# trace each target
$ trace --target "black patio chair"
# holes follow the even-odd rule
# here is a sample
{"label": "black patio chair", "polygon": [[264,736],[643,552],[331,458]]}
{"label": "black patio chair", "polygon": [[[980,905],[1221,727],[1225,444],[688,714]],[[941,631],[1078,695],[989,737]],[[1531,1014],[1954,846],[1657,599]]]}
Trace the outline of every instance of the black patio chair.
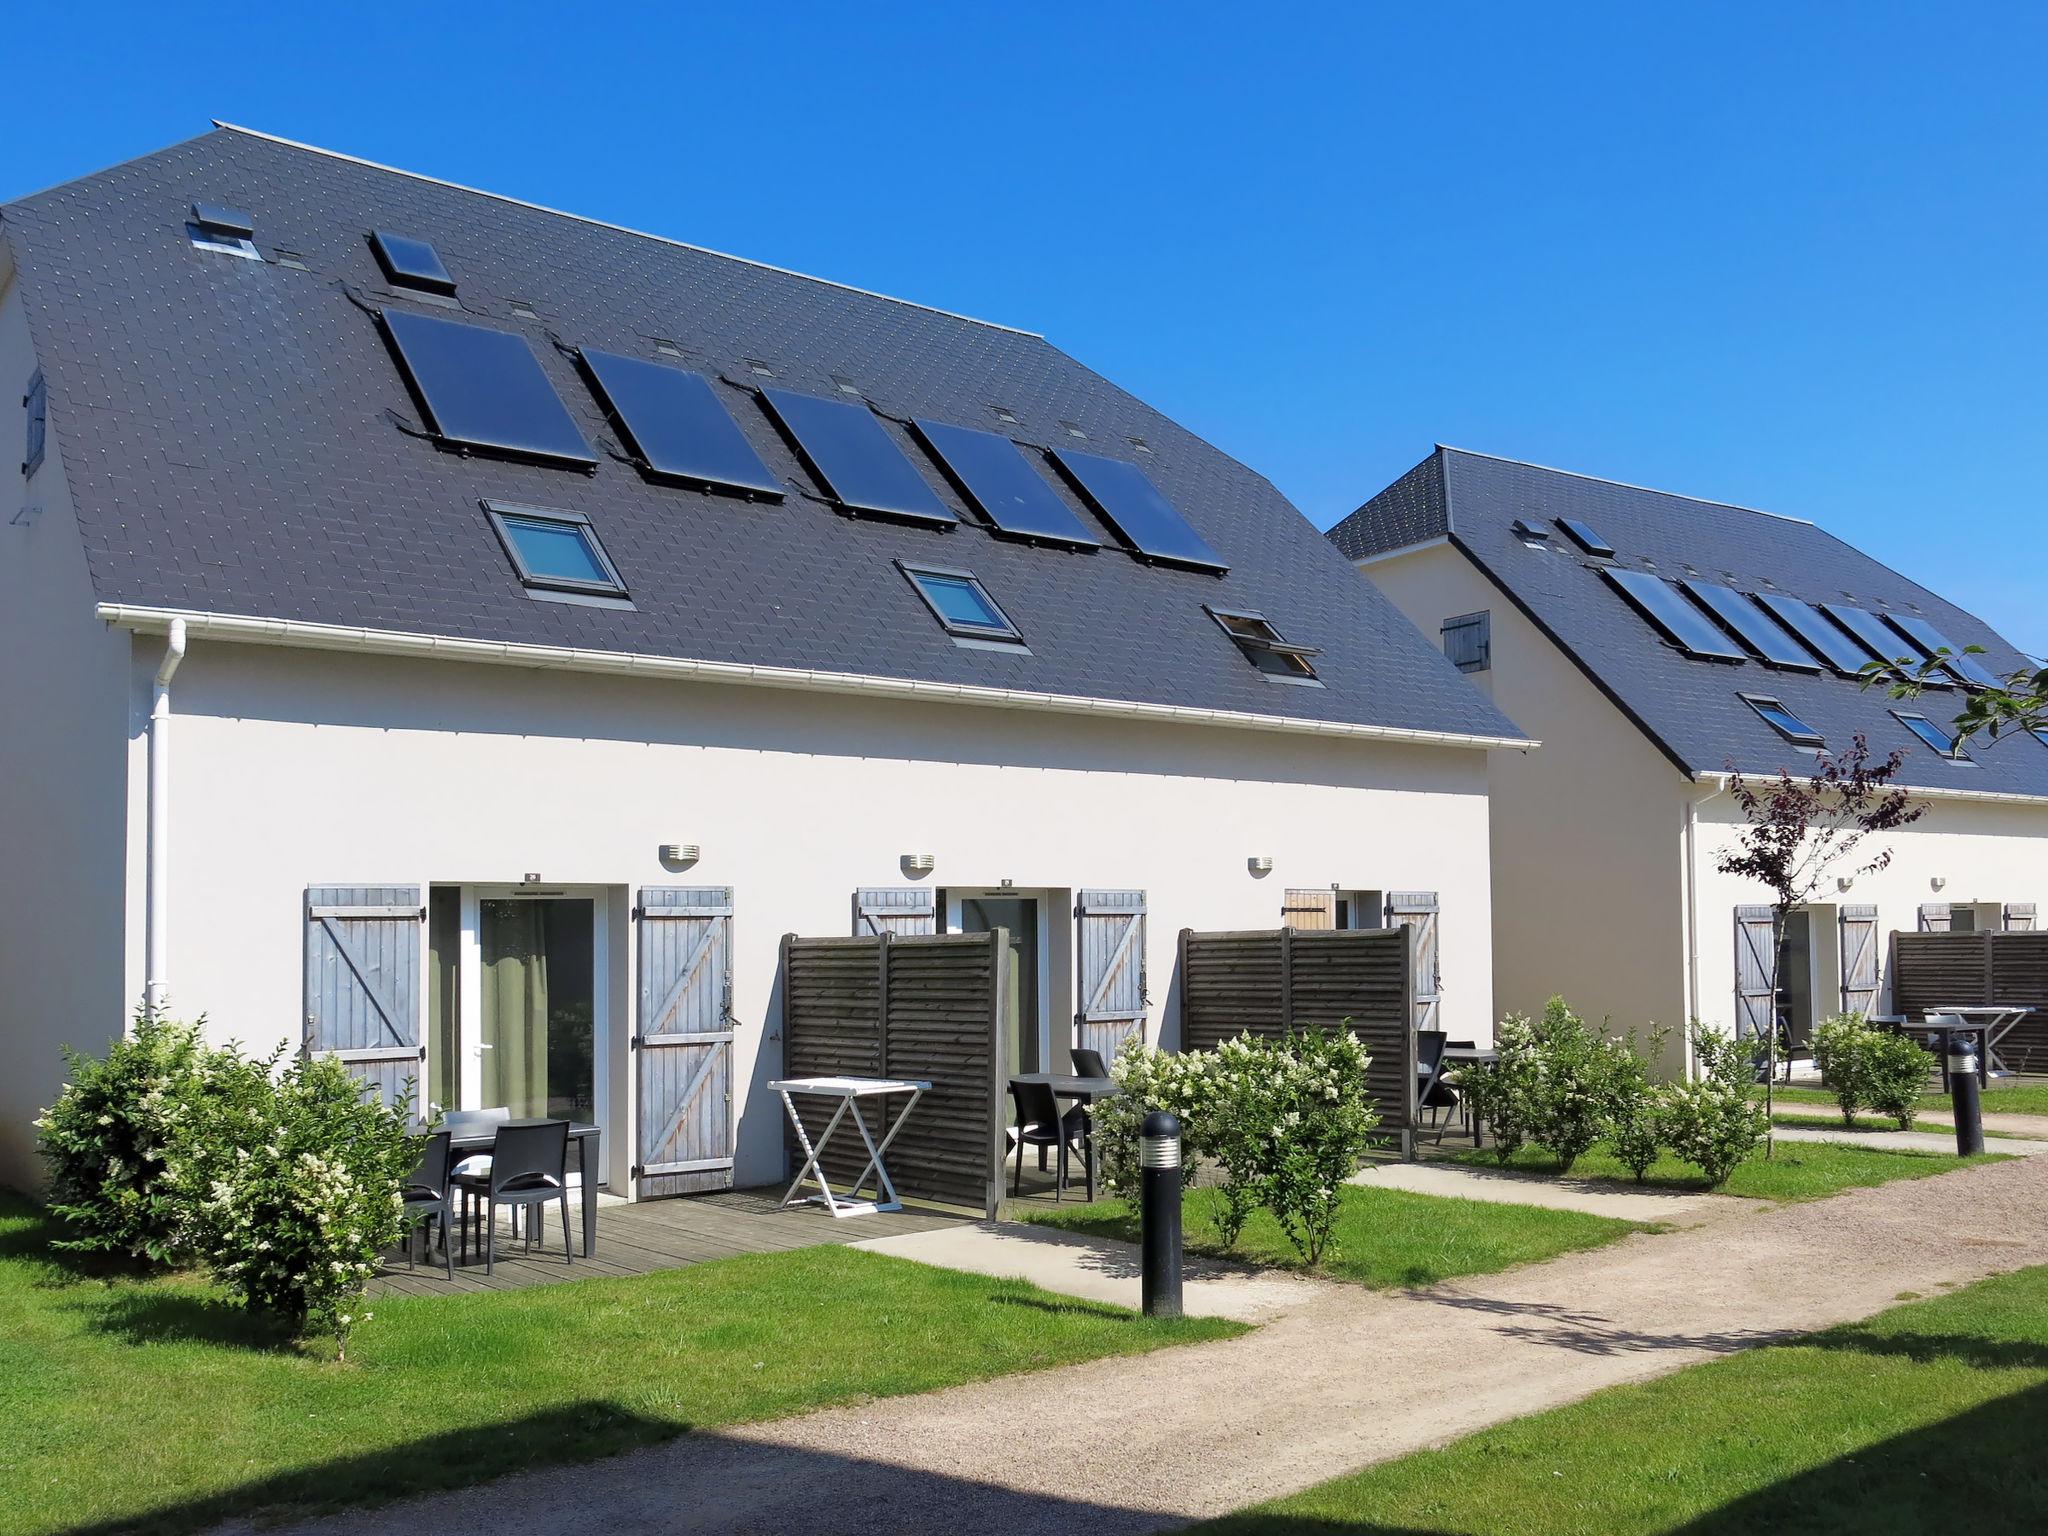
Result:
{"label": "black patio chair", "polygon": [[488,1174],[458,1176],[454,1183],[464,1196],[463,1247],[466,1258],[468,1245],[468,1211],[479,1199],[483,1204],[483,1241],[487,1275],[494,1273],[495,1216],[498,1205],[528,1210],[527,1245],[530,1251],[535,1241],[534,1215],[550,1200],[560,1204],[566,1263],[573,1263],[566,1177],[569,1121],[551,1120],[527,1125],[504,1125],[496,1132]]}
{"label": "black patio chair", "polygon": [[430,1225],[438,1231],[448,1279],[454,1278],[454,1250],[449,1238],[448,1221],[451,1192],[451,1134],[444,1129],[429,1133],[423,1140],[418,1163],[401,1188],[406,1250],[409,1268],[417,1268],[416,1239],[424,1239],[429,1258],[432,1252]]}
{"label": "black patio chair", "polygon": [[[510,1107],[500,1106],[483,1109],[444,1111],[439,1126],[454,1136],[470,1136],[486,1133],[495,1134],[496,1128],[512,1118]],[[472,1176],[486,1176],[491,1165],[490,1152],[472,1151],[457,1157],[451,1170],[451,1180]]]}
{"label": "black patio chair", "polygon": [[[1447,1111],[1459,1103],[1457,1094],[1442,1078],[1444,1052],[1447,1048],[1447,1037],[1444,1032],[1435,1030],[1417,1030],[1416,1036],[1417,1111]],[[1434,1114],[1430,1124],[1436,1124]]]}
{"label": "black patio chair", "polygon": [[1078,1143],[1091,1169],[1093,1156],[1092,1126],[1077,1108],[1062,1117],[1055,1092],[1048,1084],[1011,1081],[1010,1088],[1017,1114],[1013,1133],[1016,1144],[1016,1164],[1012,1194],[1020,1194],[1025,1146],[1040,1148],[1041,1166],[1045,1149],[1054,1149],[1056,1160],[1055,1202],[1061,1199],[1068,1180],[1069,1146]]}
{"label": "black patio chair", "polygon": [[1110,1076],[1101,1052],[1087,1048],[1075,1047],[1070,1052],[1074,1072],[1077,1076],[1102,1078]]}
{"label": "black patio chair", "polygon": [[[1458,1121],[1461,1131],[1469,1126],[1468,1107],[1463,1094],[1459,1093],[1455,1085],[1445,1082],[1442,1086],[1455,1097],[1458,1114]],[[1477,1050],[1476,1040],[1449,1040],[1446,1045],[1446,1050]],[[1456,1062],[1439,1068],[1440,1074],[1455,1069]]]}

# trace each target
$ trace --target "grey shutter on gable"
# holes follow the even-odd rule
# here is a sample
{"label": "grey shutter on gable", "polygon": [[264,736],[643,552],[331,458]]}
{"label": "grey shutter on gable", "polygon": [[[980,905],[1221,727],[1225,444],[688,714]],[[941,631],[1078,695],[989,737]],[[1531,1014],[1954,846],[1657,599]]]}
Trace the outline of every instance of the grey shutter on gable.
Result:
{"label": "grey shutter on gable", "polygon": [[1773,909],[1767,905],[1745,905],[1734,908],[1735,934],[1735,995],[1737,1039],[1768,1040],[1775,1015],[1773,976]]}
{"label": "grey shutter on gable", "polygon": [[1839,909],[1838,922],[1841,979],[1841,1005],[1844,1012],[1870,1013],[1875,1011],[1880,983],[1878,951],[1878,908],[1873,905],[1845,905]]}
{"label": "grey shutter on gable", "polygon": [[419,885],[312,887],[305,892],[304,1030],[301,1049],[309,1056],[326,1054],[339,1060],[386,1104],[416,1103],[423,1053],[421,1034],[421,936],[426,914]]}
{"label": "grey shutter on gable", "polygon": [[647,1198],[729,1188],[733,1185],[732,1114],[733,1060],[731,889],[720,887],[642,887],[637,908],[639,989],[636,1025],[637,1136],[633,1172],[637,1196]]}
{"label": "grey shutter on gable", "polygon": [[1920,932],[1944,932],[1952,930],[1952,908],[1948,903],[1922,904],[1918,910],[1918,927]]}
{"label": "grey shutter on gable", "polygon": [[1336,926],[1336,893],[1330,889],[1289,889],[1284,894],[1282,913],[1282,926],[1305,930],[1333,930]]}
{"label": "grey shutter on gable", "polygon": [[1146,961],[1147,902],[1145,892],[1130,890],[1081,890],[1077,900],[1077,1012],[1074,1045],[1098,1051],[1109,1063],[1126,1038],[1144,1033],[1148,1007]]}
{"label": "grey shutter on gable", "polygon": [[1415,1027],[1419,1030],[1439,1030],[1441,984],[1439,968],[1439,898],[1436,892],[1391,892],[1386,901],[1387,915],[1393,924],[1412,930],[1412,973]]}
{"label": "grey shutter on gable", "polygon": [[2034,931],[2036,927],[2036,903],[2007,903],[2004,909],[2004,929],[2009,932]]}
{"label": "grey shutter on gable", "polygon": [[886,888],[861,888],[854,895],[853,934],[857,937],[873,936],[884,932],[901,935],[931,935],[937,932],[936,892],[929,887],[890,887]]}

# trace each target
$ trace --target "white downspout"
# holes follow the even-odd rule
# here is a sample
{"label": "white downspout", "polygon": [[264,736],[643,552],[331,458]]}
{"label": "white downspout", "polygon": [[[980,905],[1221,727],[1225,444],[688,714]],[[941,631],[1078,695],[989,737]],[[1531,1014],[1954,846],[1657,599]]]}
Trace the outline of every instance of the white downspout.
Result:
{"label": "white downspout", "polygon": [[164,1004],[168,964],[168,872],[170,715],[170,684],[186,652],[186,625],[180,618],[169,624],[165,651],[155,677],[148,731],[146,935],[144,1007],[153,1016]]}
{"label": "white downspout", "polygon": [[1684,1052],[1688,1078],[1692,1075],[1692,1060],[1689,1033],[1691,1021],[1700,1017],[1700,982],[1699,916],[1697,901],[1698,814],[1700,808],[1727,791],[1730,782],[1723,776],[1710,793],[1687,801],[1684,829],[1685,856],[1684,893],[1686,936],[1687,1037]]}

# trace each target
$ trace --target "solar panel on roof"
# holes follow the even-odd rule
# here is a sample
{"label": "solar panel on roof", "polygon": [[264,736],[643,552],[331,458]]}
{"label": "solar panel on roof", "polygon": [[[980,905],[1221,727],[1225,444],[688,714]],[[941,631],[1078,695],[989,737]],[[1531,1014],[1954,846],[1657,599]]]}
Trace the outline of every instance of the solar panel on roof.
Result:
{"label": "solar panel on roof", "polygon": [[700,374],[644,360],[586,348],[579,354],[594,390],[633,451],[652,475],[696,484],[728,487],[779,499],[785,493],[723,405],[709,381]]}
{"label": "solar panel on roof", "polygon": [[956,482],[971,503],[1004,533],[1094,548],[1100,544],[1011,439],[994,433],[919,418],[912,425]]}
{"label": "solar panel on roof", "polygon": [[1899,661],[1906,649],[1875,614],[1848,604],[1824,603],[1821,610],[1869,653],[1869,659],[1888,664]]}
{"label": "solar panel on roof", "polygon": [[525,339],[515,334],[404,310],[386,309],[380,318],[436,435],[454,443],[512,455],[585,466],[596,462],[586,441]]}
{"label": "solar panel on roof", "polygon": [[1684,601],[1669,582],[1646,573],[1611,567],[1601,571],[1608,581],[1662,633],[1689,654],[1703,658],[1741,661],[1745,658],[1700,611]]}
{"label": "solar panel on roof", "polygon": [[1742,641],[1755,655],[1772,664],[1796,670],[1818,671],[1818,664],[1775,619],[1730,586],[1689,578],[1679,584]]}
{"label": "solar panel on roof", "polygon": [[1962,647],[1953,643],[1934,625],[1918,615],[1889,612],[1883,617],[1929,659],[1935,659],[1940,652],[1947,651],[1946,655],[1939,658],[1944,667],[1963,681],[1980,687],[1997,688],[2004,686],[2003,681],[1985,666],[1979,657],[1966,653]]}
{"label": "solar panel on roof", "polygon": [[372,247],[389,279],[396,284],[451,295],[457,286],[430,242],[378,230],[372,234]]}
{"label": "solar panel on roof", "polygon": [[1825,619],[1817,608],[1800,600],[1777,593],[1752,593],[1754,600],[1773,615],[1837,672],[1846,676],[1857,676],[1868,657],[1849,638]]}
{"label": "solar panel on roof", "polygon": [[849,508],[914,518],[935,523],[954,524],[959,520],[942,502],[866,405],[764,387],[762,397],[833,498]]}
{"label": "solar panel on roof", "polygon": [[1584,520],[1568,517],[1559,517],[1554,520],[1587,554],[1609,559],[1615,555],[1615,549],[1603,539]]}
{"label": "solar panel on roof", "polygon": [[1126,462],[1070,449],[1053,449],[1054,460],[1088,502],[1132,549],[1155,559],[1220,572],[1228,570],[1227,564],[1183,518],[1140,468]]}

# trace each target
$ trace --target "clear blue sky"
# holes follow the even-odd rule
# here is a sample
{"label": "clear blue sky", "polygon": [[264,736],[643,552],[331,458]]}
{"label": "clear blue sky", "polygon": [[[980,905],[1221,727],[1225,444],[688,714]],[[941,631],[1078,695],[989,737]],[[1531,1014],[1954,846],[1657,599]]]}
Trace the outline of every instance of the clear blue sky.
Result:
{"label": "clear blue sky", "polygon": [[778,4],[221,7],[43,4],[13,17],[0,198],[35,189],[199,132],[214,117],[1038,331],[1259,469],[1325,526],[1443,442],[1813,518],[1986,617],[2026,650],[2048,653],[2048,8],[2029,4],[1345,6]]}

